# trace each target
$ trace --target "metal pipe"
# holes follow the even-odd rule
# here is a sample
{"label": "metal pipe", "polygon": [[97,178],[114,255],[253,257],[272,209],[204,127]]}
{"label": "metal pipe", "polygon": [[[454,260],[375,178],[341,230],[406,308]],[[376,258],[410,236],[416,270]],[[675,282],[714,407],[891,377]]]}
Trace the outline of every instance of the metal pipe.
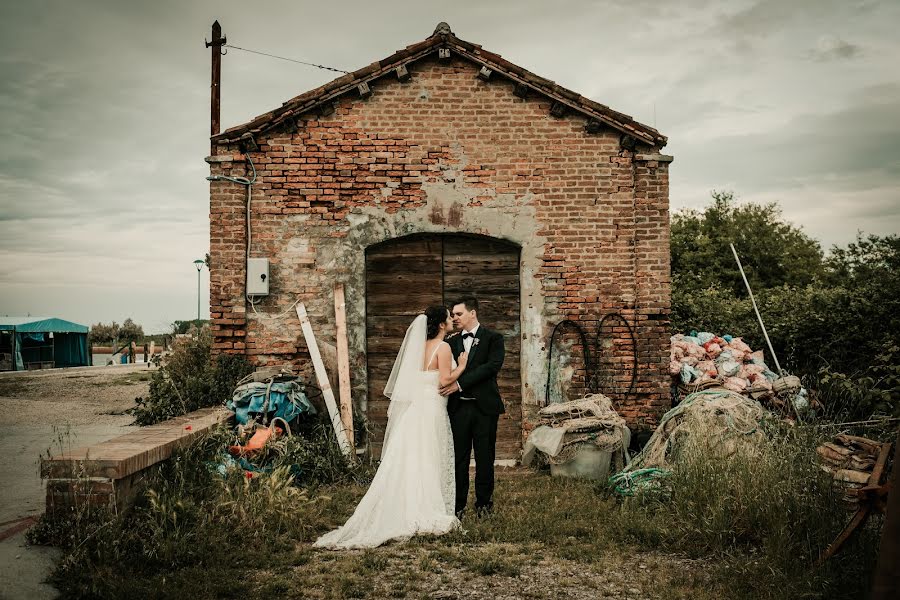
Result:
{"label": "metal pipe", "polygon": [[764,337],[774,361],[780,377],[784,377],[784,373],[783,373],[771,343],[762,319],[756,303],[750,286],[737,253],[733,244],[729,244],[737,263],[741,274],[749,295],[754,310],[762,330]]}

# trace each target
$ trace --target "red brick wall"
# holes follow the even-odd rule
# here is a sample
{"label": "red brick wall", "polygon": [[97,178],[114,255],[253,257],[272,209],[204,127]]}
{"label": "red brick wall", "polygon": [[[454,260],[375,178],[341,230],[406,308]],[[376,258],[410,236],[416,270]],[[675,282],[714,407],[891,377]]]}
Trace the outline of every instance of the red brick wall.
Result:
{"label": "red brick wall", "polygon": [[[271,261],[271,294],[256,307],[267,316],[287,312],[281,319],[258,318],[244,299],[245,187],[219,181],[210,184],[211,250],[211,307],[216,351],[245,353],[258,363],[306,363],[306,349],[292,305],[297,299],[305,302],[323,343],[333,343],[332,282],[341,281],[348,286],[348,322],[354,395],[365,394],[365,340],[361,259],[367,245],[409,233],[442,231],[478,233],[511,240],[522,246],[522,364],[525,419],[530,422],[543,396],[549,335],[554,323],[567,318],[580,322],[593,340],[600,318],[613,311],[622,314],[633,328],[636,344],[632,344],[626,328],[608,320],[603,333],[613,336],[607,362],[620,365],[610,376],[614,384],[608,391],[631,424],[653,423],[669,403],[667,368],[670,282],[669,272],[668,163],[649,159],[658,149],[623,150],[617,131],[586,134],[584,117],[573,113],[559,119],[549,116],[549,99],[514,97],[512,84],[502,79],[485,82],[475,78],[476,68],[466,62],[429,60],[410,65],[411,80],[403,84],[389,77],[370,83],[374,93],[370,98],[345,97],[330,116],[305,115],[292,132],[282,127],[256,140],[261,150],[251,153],[259,178],[253,187],[252,252]],[[212,175],[250,176],[246,163],[235,147],[220,147],[217,155],[234,160],[211,159]],[[634,355],[637,360],[637,382],[630,386]]]}

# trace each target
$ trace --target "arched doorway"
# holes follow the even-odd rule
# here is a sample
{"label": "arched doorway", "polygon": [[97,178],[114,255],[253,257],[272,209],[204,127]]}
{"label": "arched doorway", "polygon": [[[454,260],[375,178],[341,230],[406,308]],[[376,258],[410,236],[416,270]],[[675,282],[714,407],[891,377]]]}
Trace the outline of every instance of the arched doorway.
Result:
{"label": "arched doorway", "polygon": [[388,402],[382,393],[406,330],[413,318],[431,304],[448,304],[462,295],[473,294],[480,300],[479,320],[487,327],[501,333],[505,340],[506,357],[498,382],[507,411],[498,422],[497,459],[516,459],[520,457],[521,441],[520,302],[519,269],[520,248],[513,243],[489,237],[464,234],[417,234],[391,240],[369,247],[366,252],[366,317],[368,400],[367,413],[371,429],[370,448],[374,456],[380,456]]}

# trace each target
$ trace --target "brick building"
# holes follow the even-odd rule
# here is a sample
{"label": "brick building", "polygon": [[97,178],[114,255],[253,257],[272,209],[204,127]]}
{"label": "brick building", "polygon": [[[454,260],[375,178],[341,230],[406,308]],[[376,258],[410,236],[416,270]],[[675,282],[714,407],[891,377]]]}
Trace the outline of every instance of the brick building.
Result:
{"label": "brick building", "polygon": [[[667,372],[670,301],[668,167],[671,157],[659,154],[667,139],[652,128],[535,75],[474,44],[458,39],[443,22],[428,39],[284,103],[281,107],[213,137],[210,194],[211,242],[211,314],[217,352],[246,353],[256,364],[291,364],[308,370],[308,353],[292,304],[304,301],[319,339],[326,347],[335,342],[333,284],[345,284],[353,398],[375,427],[371,448],[377,454],[387,406],[381,391],[407,325],[425,306],[474,291],[482,301],[481,322],[505,334],[508,354],[500,382],[508,410],[499,424],[498,458],[516,458],[546,393],[550,336],[558,322],[569,319],[583,327],[606,392],[632,426],[649,427],[670,404]],[[271,288],[268,296],[246,298],[246,256],[269,259]],[[553,347],[559,372],[584,378],[581,344],[569,334]],[[247,186],[219,177],[252,177],[249,212]]]}

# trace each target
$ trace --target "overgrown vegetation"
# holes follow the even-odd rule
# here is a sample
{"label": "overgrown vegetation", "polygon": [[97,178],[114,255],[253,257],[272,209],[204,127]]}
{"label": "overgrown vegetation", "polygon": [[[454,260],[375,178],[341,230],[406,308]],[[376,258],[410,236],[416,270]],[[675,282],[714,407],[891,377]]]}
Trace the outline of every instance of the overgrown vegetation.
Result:
{"label": "overgrown vegetation", "polygon": [[671,493],[651,493],[620,500],[598,483],[551,478],[544,472],[498,471],[497,512],[484,520],[466,516],[462,530],[440,537],[423,537],[362,552],[313,551],[309,542],[347,519],[367,487],[367,467],[347,468],[327,427],[317,425],[304,437],[296,437],[271,449],[273,471],[248,478],[240,469],[220,476],[210,464],[231,438],[226,430],[213,434],[154,470],[146,489],[133,508],[121,515],[78,513],[56,520],[46,518],[31,534],[33,540],[61,544],[67,551],[52,580],[68,597],[180,597],[265,596],[320,598],[426,597],[441,589],[464,596],[483,590],[486,597],[521,589],[520,596],[537,598],[566,590],[638,590],[634,597],[715,599],[858,598],[868,589],[868,573],[876,553],[877,528],[868,528],[821,570],[811,565],[850,516],[830,491],[830,479],[818,469],[813,451],[818,440],[805,429],[771,431],[772,444],[726,458],[705,449],[702,437],[686,447],[671,481]]}
{"label": "overgrown vegetation", "polygon": [[622,538],[649,547],[676,548],[689,556],[714,557],[722,570],[716,576],[729,584],[730,597],[755,598],[796,598],[801,597],[856,598],[866,595],[878,547],[878,523],[860,532],[853,542],[821,569],[814,568],[816,560],[849,519],[849,513],[832,488],[831,476],[820,469],[814,448],[824,439],[813,429],[776,426],[766,434],[770,442],[759,445],[736,445],[735,453],[727,456],[718,451],[720,441],[712,436],[692,435],[683,446],[673,473],[662,490],[652,490],[623,501],[618,524]]}
{"label": "overgrown vegetation", "polygon": [[212,337],[208,327],[203,327],[192,337],[180,338],[162,366],[153,373],[148,396],[136,398],[136,406],[132,412],[138,425],[149,425],[205,407],[221,405],[229,398],[237,382],[252,371],[252,367],[243,355],[220,354],[211,360],[211,349]]}
{"label": "overgrown vegetation", "polygon": [[304,434],[279,441],[268,450],[266,473],[248,474],[240,468],[218,470],[223,449],[236,441],[229,429],[220,429],[150,470],[145,489],[130,509],[118,515],[81,507],[68,514],[46,515],[29,533],[30,542],[58,545],[67,552],[53,574],[52,583],[68,597],[145,597],[151,589],[157,597],[182,597],[191,589],[202,597],[215,597],[247,591],[243,570],[292,560],[298,542],[310,540],[334,510],[345,510],[350,494],[339,491],[333,496],[316,492],[321,486],[350,481],[365,474],[363,466],[351,468],[339,452],[327,423],[310,424]]}
{"label": "overgrown vegetation", "polygon": [[781,366],[805,377],[809,387],[828,395],[822,399],[838,403],[828,410],[852,420],[862,420],[877,414],[900,415],[900,399],[890,365],[897,362],[898,354],[892,350],[900,336],[900,236],[860,236],[845,248],[832,248],[826,257],[817,244],[799,229],[783,221],[777,205],[737,205],[732,194],[716,192],[706,210],[677,213],[672,219],[672,328],[683,333],[693,329],[740,335],[754,348],[765,348],[764,340],[728,244],[733,241],[740,256]]}

